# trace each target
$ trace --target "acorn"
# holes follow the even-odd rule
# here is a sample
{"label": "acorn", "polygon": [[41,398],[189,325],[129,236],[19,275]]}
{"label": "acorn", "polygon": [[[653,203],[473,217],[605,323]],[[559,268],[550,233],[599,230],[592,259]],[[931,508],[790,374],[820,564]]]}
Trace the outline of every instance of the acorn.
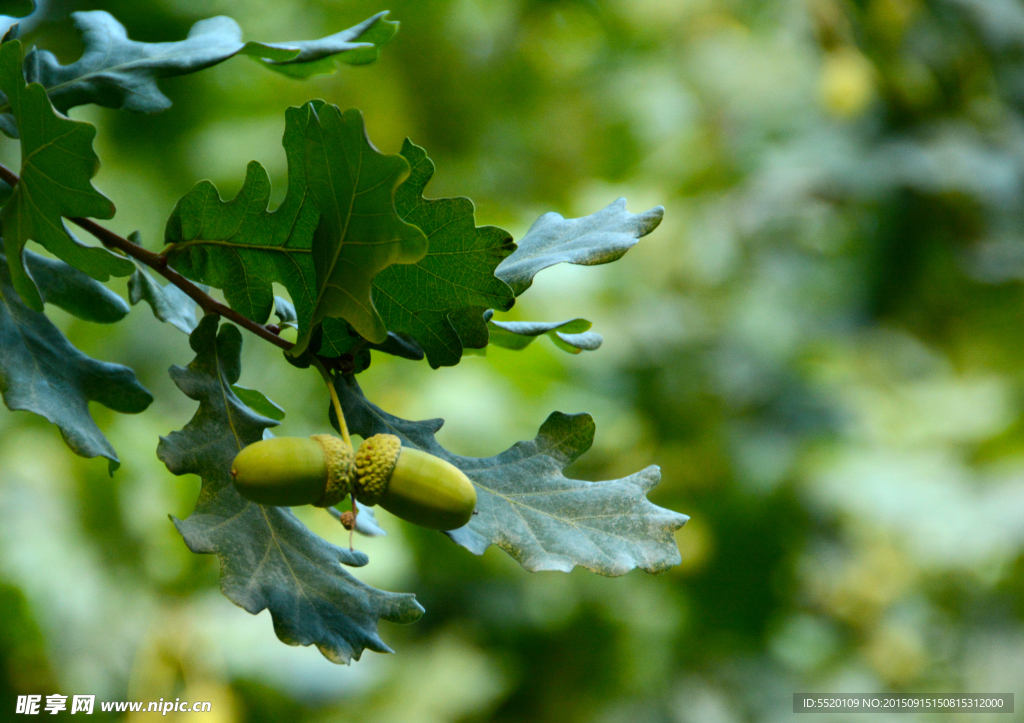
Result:
{"label": "acorn", "polygon": [[379,505],[403,519],[431,529],[448,530],[463,526],[471,519],[476,503],[476,490],[464,473],[448,462],[426,452],[402,446],[397,435],[379,434],[366,439],[355,454],[345,441],[329,435],[315,435],[309,439],[280,437],[257,442],[243,449],[234,460],[231,473],[236,488],[243,497],[264,505],[291,506],[310,504],[323,507],[335,505],[350,493],[367,506]]}

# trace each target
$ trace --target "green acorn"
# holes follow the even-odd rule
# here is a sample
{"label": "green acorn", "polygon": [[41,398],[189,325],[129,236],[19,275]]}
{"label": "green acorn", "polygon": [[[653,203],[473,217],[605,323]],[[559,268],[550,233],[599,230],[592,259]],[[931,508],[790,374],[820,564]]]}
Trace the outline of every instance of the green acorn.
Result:
{"label": "green acorn", "polygon": [[233,461],[232,476],[236,488],[243,497],[264,505],[293,506],[308,504],[324,507],[335,505],[351,492],[362,503],[370,506],[378,504],[402,519],[431,529],[448,530],[463,526],[472,518],[476,502],[476,489],[462,471],[444,460],[419,450],[402,447],[400,439],[393,435],[378,434],[365,440],[353,456],[351,445],[330,435],[315,435],[309,439],[280,437],[257,442],[242,450]]}

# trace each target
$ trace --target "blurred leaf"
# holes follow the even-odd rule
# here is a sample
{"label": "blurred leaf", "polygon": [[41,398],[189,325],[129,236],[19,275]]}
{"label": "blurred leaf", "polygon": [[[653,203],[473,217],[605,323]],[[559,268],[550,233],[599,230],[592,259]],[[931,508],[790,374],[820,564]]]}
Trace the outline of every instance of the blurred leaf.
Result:
{"label": "blurred leaf", "polygon": [[618,576],[638,567],[649,572],[661,572],[681,561],[673,533],[689,519],[684,515],[655,506],[646,499],[646,493],[660,481],[660,469],[654,465],[623,479],[598,482],[567,479],[561,471],[591,447],[595,429],[593,418],[586,414],[566,415],[555,411],[543,424],[535,440],[519,442],[504,453],[490,458],[463,457],[450,453],[437,442],[434,436],[444,422],[439,419],[413,422],[390,415],[366,400],[354,379],[338,380],[337,387],[350,431],[365,438],[381,432],[399,435],[404,445],[426,451],[459,467],[478,489],[477,513],[465,527],[445,533],[475,554],[482,554],[491,543],[500,546],[530,571],[549,570],[570,571],[576,564],[603,575]]}
{"label": "blurred leaf", "polygon": [[358,511],[356,518],[355,532],[368,537],[378,537],[387,535],[386,531],[381,528],[376,518],[372,507],[369,507],[357,501],[356,503]]}
{"label": "blurred leaf", "polygon": [[599,334],[587,331],[593,326],[590,321],[581,318],[560,322],[525,322],[489,320],[490,343],[503,348],[515,350],[524,349],[538,337],[546,334],[560,348],[570,353],[577,354],[584,350],[591,351],[598,349],[604,341]]}
{"label": "blurred leaf", "polygon": [[310,193],[320,212],[320,221],[313,238],[313,255],[316,274],[315,298],[311,324],[299,338],[293,353],[300,354],[308,346],[310,329],[327,317],[344,318],[363,338],[378,344],[386,340],[387,328],[373,304],[370,287],[376,275],[393,264],[412,264],[423,258],[427,251],[428,240],[420,229],[402,220],[395,211],[395,190],[409,174],[409,163],[400,156],[386,156],[376,151],[366,136],[362,114],[354,109],[342,113],[336,106],[314,101],[304,106],[309,110],[305,148],[306,177]]}
{"label": "blurred leaf", "polygon": [[398,24],[384,19],[386,12],[379,13],[354,27],[320,40],[279,43],[243,43],[241,29],[233,19],[222,16],[202,20],[193,25],[186,39],[178,42],[148,43],[130,40],[123,25],[105,11],[72,12],[75,24],[81,33],[85,49],[80,60],[63,67],[53,54],[44,50],[33,51],[26,60],[27,80],[40,83],[45,87],[55,108],[63,112],[80,105],[94,103],[102,106],[149,113],[164,110],[172,104],[157,86],[157,79],[191,73],[216,65],[240,53],[255,57],[279,72],[300,77],[332,71],[336,57],[353,65],[376,60],[380,47],[394,36]]}
{"label": "blurred leaf", "polygon": [[196,474],[202,478],[202,489],[194,511],[185,521],[171,517],[192,552],[216,554],[221,561],[221,589],[231,601],[253,614],[269,608],[278,638],[291,645],[316,645],[328,660],[342,664],[359,658],[364,649],[390,652],[377,633],[378,618],[401,623],[413,622],[424,612],[411,594],[395,594],[373,589],[354,578],[338,564],[366,565],[367,555],[334,546],[310,532],[288,508],[260,506],[239,496],[231,482],[231,462],[242,448],[263,438],[263,431],[277,423],[248,409],[230,388],[240,377],[241,334],[234,326],[224,325],[218,334],[219,316],[206,315],[189,339],[196,356],[188,368],[171,367],[171,376],[186,395],[200,403],[198,411],[184,429],[161,439],[157,455],[175,475]]}
{"label": "blurred leaf", "polygon": [[30,308],[42,312],[43,301],[22,260],[22,250],[29,239],[38,242],[55,255],[98,280],[105,281],[111,276],[128,276],[134,269],[133,263],[102,248],[83,245],[67,230],[62,217],[91,217],[107,219],[114,215],[114,205],[93,187],[90,180],[98,169],[99,161],[91,146],[96,130],[91,124],[71,120],[56,113],[50,104],[42,87],[33,84],[26,86],[22,71],[22,47],[20,41],[10,41],[0,46],[0,88],[6,95],[16,122],[21,131],[21,179],[0,213],[4,234],[5,253],[10,262],[10,274],[14,286]]}
{"label": "blurred leaf", "polygon": [[602,210],[583,218],[567,219],[556,213],[550,212],[540,217],[519,242],[517,250],[497,267],[496,275],[511,286],[517,297],[532,285],[534,276],[542,270],[558,263],[565,262],[580,265],[597,265],[611,262],[620,258],[644,236],[657,228],[663,217],[664,209],[660,205],[642,214],[631,214],[626,209],[626,199],[620,198]]}
{"label": "blurred leaf", "polygon": [[298,328],[298,316],[294,305],[289,301],[281,297],[274,296],[274,313],[278,316],[279,322],[279,326],[283,327]]}
{"label": "blurred leaf", "polygon": [[248,407],[259,414],[279,422],[283,421],[286,415],[285,410],[267,397],[262,392],[237,385],[232,385],[231,388],[237,397]]}
{"label": "blurred leaf", "polygon": [[44,302],[53,304],[83,320],[107,324],[119,321],[129,313],[130,307],[120,296],[92,278],[62,261],[44,257],[26,249],[23,256],[26,266],[35,282]]}
{"label": "blurred leaf", "polygon": [[[28,308],[13,287],[5,258],[0,254],[0,389],[8,409],[31,411],[57,425],[66,443],[75,453],[88,458],[102,456],[109,459],[111,473],[120,465],[117,455],[90,415],[88,402],[95,401],[121,413],[141,413],[154,400],[128,367],[98,361],[88,357],[72,346],[44,314]],[[77,285],[72,280],[66,293],[75,297],[74,307],[87,307],[91,303],[99,310],[112,304],[106,293],[97,293],[101,286]]]}
{"label": "blurred leaf", "polygon": [[[251,43],[242,52],[252,56],[268,68],[292,77],[303,79],[320,74],[331,74],[337,69],[337,61],[355,66],[375,62],[379,57],[380,49],[392,39],[398,31],[400,23],[385,19],[390,11],[383,11],[353,27],[319,40],[272,44],[267,45]],[[272,60],[270,55],[262,54],[262,47],[290,49],[299,49],[299,54],[289,60]]]}
{"label": "blurred leaf", "polygon": [[[473,202],[468,198],[426,199],[421,194],[434,173],[434,166],[424,150],[407,139],[401,152],[411,166],[410,176],[395,192],[395,206],[402,219],[420,228],[427,235],[429,246],[426,256],[414,264],[388,267],[374,278],[373,300],[388,330],[406,333],[418,342],[432,367],[456,365],[461,359],[464,341],[487,333],[483,313],[488,308],[507,310],[514,304],[514,295],[508,285],[494,276],[494,270],[515,248],[510,234],[496,227],[475,227]],[[473,314],[457,314],[464,309],[474,310]]]}
{"label": "blurred leaf", "polygon": [[34,0],[0,0],[0,15],[10,17],[24,17],[34,12],[36,6]]}

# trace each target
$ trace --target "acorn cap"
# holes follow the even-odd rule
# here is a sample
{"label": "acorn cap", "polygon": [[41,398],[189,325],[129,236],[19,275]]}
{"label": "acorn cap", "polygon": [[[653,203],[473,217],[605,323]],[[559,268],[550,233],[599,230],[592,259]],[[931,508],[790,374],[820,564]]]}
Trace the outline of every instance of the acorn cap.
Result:
{"label": "acorn cap", "polygon": [[323,495],[314,505],[320,507],[328,507],[333,506],[344,500],[352,490],[356,472],[355,455],[350,444],[339,438],[332,435],[312,435],[310,438],[319,444],[323,450],[327,471],[327,480]]}
{"label": "acorn cap", "polygon": [[360,446],[355,455],[355,493],[358,500],[369,506],[376,505],[387,488],[388,482],[402,449],[400,437],[388,434],[377,434],[366,439]]}

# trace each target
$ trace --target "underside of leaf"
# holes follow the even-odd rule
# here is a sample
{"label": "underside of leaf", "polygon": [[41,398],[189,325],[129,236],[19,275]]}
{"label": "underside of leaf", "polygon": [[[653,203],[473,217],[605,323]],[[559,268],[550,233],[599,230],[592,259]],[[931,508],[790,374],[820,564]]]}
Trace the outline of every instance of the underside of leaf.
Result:
{"label": "underside of leaf", "polygon": [[450,453],[436,441],[435,435],[444,422],[439,419],[415,422],[392,416],[366,400],[354,378],[340,379],[336,385],[350,431],[364,437],[380,433],[399,435],[403,445],[426,451],[455,465],[468,476],[478,491],[477,513],[465,527],[447,533],[455,542],[479,555],[492,543],[507,551],[529,571],[550,570],[568,571],[578,565],[603,575],[616,576],[637,568],[656,574],[681,562],[674,534],[688,520],[687,516],[653,505],[645,496],[660,480],[660,469],[654,465],[622,479],[594,483],[566,478],[561,471],[591,447],[596,428],[590,415],[553,413],[545,422],[534,440],[520,442],[501,454],[487,458],[464,457]]}

